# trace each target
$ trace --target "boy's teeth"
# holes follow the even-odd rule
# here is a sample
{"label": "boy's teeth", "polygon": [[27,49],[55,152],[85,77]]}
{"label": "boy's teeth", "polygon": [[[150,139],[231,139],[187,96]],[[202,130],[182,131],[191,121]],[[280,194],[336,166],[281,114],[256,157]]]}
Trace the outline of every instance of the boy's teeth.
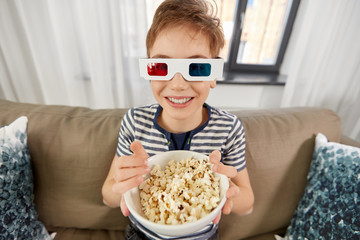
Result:
{"label": "boy's teeth", "polygon": [[184,98],[180,99],[172,98],[168,98],[171,102],[179,104],[183,104],[189,101],[190,100],[192,99],[190,98]]}

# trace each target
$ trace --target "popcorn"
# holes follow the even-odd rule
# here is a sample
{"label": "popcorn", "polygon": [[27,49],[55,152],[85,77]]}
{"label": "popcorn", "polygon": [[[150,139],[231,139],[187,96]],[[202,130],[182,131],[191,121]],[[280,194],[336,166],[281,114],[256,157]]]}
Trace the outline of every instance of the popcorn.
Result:
{"label": "popcorn", "polygon": [[140,200],[144,213],[149,220],[158,223],[172,225],[193,222],[203,217],[208,214],[217,207],[220,201],[220,178],[215,176],[211,168],[211,164],[205,159],[195,159],[194,157],[177,162],[171,160],[163,171],[159,165],[155,165],[150,172],[150,176],[139,186],[140,192]]}

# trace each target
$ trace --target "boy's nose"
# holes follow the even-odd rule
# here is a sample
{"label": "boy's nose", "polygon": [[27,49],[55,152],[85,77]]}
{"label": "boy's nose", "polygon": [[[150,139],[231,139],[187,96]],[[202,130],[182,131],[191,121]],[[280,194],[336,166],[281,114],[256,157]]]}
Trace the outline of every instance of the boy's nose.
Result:
{"label": "boy's nose", "polygon": [[186,81],[184,77],[183,77],[181,73],[176,73],[172,79],[170,81],[170,85],[172,89],[181,90],[186,89],[188,86],[188,81]]}

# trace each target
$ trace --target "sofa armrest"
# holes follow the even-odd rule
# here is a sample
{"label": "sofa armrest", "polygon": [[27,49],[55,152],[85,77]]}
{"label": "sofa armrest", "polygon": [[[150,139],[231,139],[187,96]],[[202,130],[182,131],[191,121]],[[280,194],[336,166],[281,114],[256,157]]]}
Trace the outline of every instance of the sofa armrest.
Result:
{"label": "sofa armrest", "polygon": [[343,135],[342,134],[340,141],[340,143],[347,145],[348,145],[360,148],[360,142],[357,141],[347,136]]}

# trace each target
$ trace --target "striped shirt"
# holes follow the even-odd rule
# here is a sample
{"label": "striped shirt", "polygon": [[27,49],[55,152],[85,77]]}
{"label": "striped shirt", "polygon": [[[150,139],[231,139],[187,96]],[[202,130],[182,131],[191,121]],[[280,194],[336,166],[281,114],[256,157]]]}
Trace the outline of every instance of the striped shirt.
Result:
{"label": "striped shirt", "polygon": [[[246,167],[245,156],[245,136],[244,129],[240,121],[236,116],[225,111],[214,108],[204,104],[208,111],[208,121],[203,125],[192,131],[187,142],[188,146],[186,149],[208,155],[215,150],[220,150],[222,157],[221,162],[227,165],[234,166],[239,171]],[[171,134],[162,129],[157,123],[157,118],[162,109],[159,103],[145,106],[132,108],[124,115],[118,137],[117,156],[127,155],[131,155],[130,145],[134,140],[139,140],[142,144],[149,156],[162,152],[171,150]]]}

